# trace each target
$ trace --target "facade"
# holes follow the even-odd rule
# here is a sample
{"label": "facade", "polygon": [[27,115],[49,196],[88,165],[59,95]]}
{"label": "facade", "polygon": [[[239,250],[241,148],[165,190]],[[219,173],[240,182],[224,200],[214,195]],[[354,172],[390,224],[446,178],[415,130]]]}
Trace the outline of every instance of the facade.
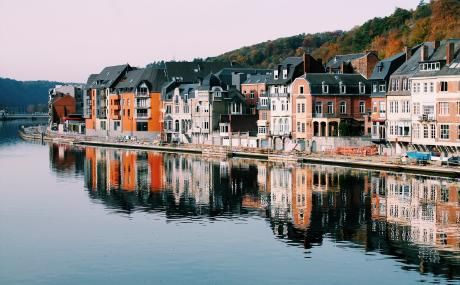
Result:
{"label": "facade", "polygon": [[292,97],[292,83],[298,77],[306,73],[317,72],[325,72],[321,62],[317,61],[307,53],[302,57],[290,57],[281,62],[273,72],[271,79],[267,81],[267,93],[259,95],[259,103],[258,108],[260,112],[258,123],[258,133],[259,145],[277,150],[291,150],[296,146],[292,142],[292,116],[293,112]]}
{"label": "facade", "polygon": [[371,137],[373,142],[379,144],[386,144],[386,94],[388,87],[389,79],[392,73],[411,57],[413,50],[417,50],[418,46],[413,49],[406,47],[404,52],[399,53],[388,58],[382,60],[377,63],[370,78],[371,86],[372,87],[371,92]]}
{"label": "facade", "polygon": [[427,53],[432,53],[434,47],[433,43],[425,43],[423,47],[416,49],[410,58],[397,69],[390,77],[386,100],[386,112],[387,116],[386,120],[386,134],[387,140],[391,148],[391,154],[400,154],[410,149],[412,139],[411,138],[412,121],[411,108],[411,78],[418,72],[420,59],[428,56]]}
{"label": "facade", "polygon": [[266,89],[266,85],[268,80],[271,75],[263,74],[257,74],[253,75],[249,75],[247,79],[241,85],[241,92],[245,99],[246,104],[248,108],[250,114],[255,115],[257,114],[257,107],[259,100],[259,95],[265,95]]}
{"label": "facade", "polygon": [[[440,42],[438,41],[434,42],[434,48],[431,53],[423,52],[424,57],[420,57],[419,68],[419,72],[412,77],[412,125],[413,129],[412,136],[412,144],[414,148],[423,151],[438,151],[443,152],[446,156],[450,153],[458,153],[460,145],[460,66],[457,65],[460,61],[460,40],[447,40]],[[428,50],[428,46],[422,46],[422,49]]]}
{"label": "facade", "polygon": [[104,68],[98,75],[90,75],[87,82],[84,93],[84,114],[86,129],[86,133],[89,135],[109,136],[109,131],[108,122],[110,113],[109,108],[109,94],[113,93],[115,87],[121,79],[129,71],[133,68],[127,64],[124,65],[111,66]]}
{"label": "facade", "polygon": [[[56,85],[55,87],[50,89],[48,95],[48,103],[49,125],[62,123],[64,122],[63,118],[69,115],[81,118],[83,111],[83,86],[79,85]],[[72,97],[73,99],[68,98],[66,97]]]}
{"label": "facade", "polygon": [[299,146],[309,146],[313,137],[327,136],[335,136],[366,135],[365,121],[371,106],[370,93],[370,83],[361,74],[329,74],[308,73],[295,80],[292,86],[294,107],[296,113],[294,119],[293,137]]}

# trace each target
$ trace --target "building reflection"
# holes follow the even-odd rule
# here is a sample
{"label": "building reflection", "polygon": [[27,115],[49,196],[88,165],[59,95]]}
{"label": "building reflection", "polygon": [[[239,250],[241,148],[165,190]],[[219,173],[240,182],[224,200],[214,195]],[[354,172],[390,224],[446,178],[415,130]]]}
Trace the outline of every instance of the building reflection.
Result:
{"label": "building reflection", "polygon": [[184,219],[191,221],[195,219],[232,218],[251,215],[259,216],[266,219],[276,238],[289,244],[305,248],[320,246],[326,241],[345,242],[368,251],[374,251],[404,260],[422,272],[428,271],[456,278],[460,277],[460,182],[457,180],[398,173],[371,171],[321,165],[282,165],[259,161],[236,159],[229,160],[207,159],[194,155],[161,153],[88,147],[82,150],[56,145],[50,145],[50,156],[53,169],[60,172],[84,171],[85,185],[91,198],[114,211],[128,214],[137,211],[162,213],[167,220]]}

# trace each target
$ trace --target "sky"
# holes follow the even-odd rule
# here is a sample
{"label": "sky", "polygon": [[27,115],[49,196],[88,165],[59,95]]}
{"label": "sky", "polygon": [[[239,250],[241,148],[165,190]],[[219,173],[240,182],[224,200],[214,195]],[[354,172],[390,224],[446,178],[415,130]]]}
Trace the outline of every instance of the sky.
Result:
{"label": "sky", "polygon": [[390,15],[397,8],[414,9],[420,0],[343,0],[339,1],[319,0],[157,0],[0,0],[0,76],[21,80],[48,80],[68,82],[85,82],[89,74],[100,72],[104,66],[128,63],[133,66],[142,67],[151,62],[161,60],[191,60],[198,57],[204,58],[217,55],[237,48],[283,37],[306,33],[340,30],[348,30],[372,18]]}

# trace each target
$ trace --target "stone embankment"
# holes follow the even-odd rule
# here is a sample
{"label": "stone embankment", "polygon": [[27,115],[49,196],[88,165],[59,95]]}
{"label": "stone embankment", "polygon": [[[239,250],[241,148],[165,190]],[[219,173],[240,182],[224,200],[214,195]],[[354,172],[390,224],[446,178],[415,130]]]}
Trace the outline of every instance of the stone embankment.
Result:
{"label": "stone embankment", "polygon": [[234,157],[251,158],[276,162],[293,163],[303,163],[335,165],[348,167],[405,172],[460,178],[460,168],[451,166],[429,165],[419,165],[411,163],[404,163],[397,157],[377,156],[379,155],[352,156],[326,152],[322,153],[308,154],[303,152],[289,153],[277,152],[259,149],[249,148],[233,148],[221,146],[182,144],[178,145],[174,144],[162,144],[139,140],[122,140],[110,138],[91,137],[79,135],[61,135],[53,133],[43,133],[36,129],[26,128],[19,131],[20,137],[26,140],[37,140],[80,145],[130,149],[151,150],[175,153],[179,152],[200,154],[206,157],[217,157],[223,159]]}

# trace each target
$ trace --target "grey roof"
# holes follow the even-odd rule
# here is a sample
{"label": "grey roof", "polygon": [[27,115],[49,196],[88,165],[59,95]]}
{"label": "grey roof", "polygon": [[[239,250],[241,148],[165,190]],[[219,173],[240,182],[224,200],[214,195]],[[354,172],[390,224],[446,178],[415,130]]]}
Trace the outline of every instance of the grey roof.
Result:
{"label": "grey roof", "polygon": [[161,88],[166,81],[166,77],[164,71],[164,70],[152,67],[149,67],[141,69],[134,69],[128,72],[121,78],[119,82],[114,88],[121,89],[132,89],[137,87],[143,82],[147,84],[151,92],[152,91],[157,91],[157,92],[161,91]]}
{"label": "grey roof", "polygon": [[426,42],[419,47],[406,62],[401,65],[392,75],[405,75],[412,76],[416,74],[418,72],[419,68],[419,62],[421,57],[422,45],[426,45],[428,48],[428,54],[432,54],[433,52],[434,44],[431,42]]}
{"label": "grey roof", "polygon": [[204,77],[199,85],[198,89],[201,90],[209,90],[213,87],[222,85],[221,81],[217,76],[213,74],[210,74],[205,77]]}
{"label": "grey roof", "polygon": [[131,67],[127,64],[122,65],[110,66],[104,68],[98,75],[96,79],[92,83],[90,86],[92,88],[112,88],[118,81],[125,72],[131,69]]}
{"label": "grey roof", "polygon": [[[373,72],[370,78],[368,79],[373,80],[388,80],[392,73],[404,63],[406,59],[406,54],[405,52],[401,52],[389,57],[384,59],[378,62],[374,68]],[[416,47],[411,48],[411,53],[413,53],[418,49],[420,45],[414,46]]]}
{"label": "grey roof", "polygon": [[216,73],[225,68],[233,66],[230,62],[166,62],[162,68],[166,70],[167,79],[172,80],[175,78],[181,78],[182,81],[189,82],[197,82],[201,78],[203,78],[211,73]]}
{"label": "grey roof", "polygon": [[265,83],[274,75],[270,74],[257,74],[255,75],[250,75],[245,82],[242,83],[244,84],[254,84]]}
{"label": "grey roof", "polygon": [[326,67],[329,68],[340,68],[340,65],[343,63],[349,63],[353,60],[364,56],[368,53],[354,53],[356,54],[337,55],[332,58],[327,62]]}
{"label": "grey roof", "polygon": [[[303,58],[301,57],[289,57],[285,59],[277,66],[278,67],[274,70],[278,70],[278,79],[274,79],[273,75],[270,78],[267,82],[267,84],[271,84],[274,85],[290,83],[291,82],[296,78],[304,73],[303,66]],[[288,71],[287,78],[283,78],[282,73],[283,69],[288,69]]]}
{"label": "grey roof", "polygon": [[[424,62],[440,62],[441,66],[441,70],[425,71],[420,71],[412,77],[442,76],[455,75],[459,75],[460,67],[456,64],[459,60],[460,50],[460,39],[450,39],[441,41],[439,47],[435,50],[430,51],[428,59],[425,61],[421,61],[419,55],[419,63]],[[454,43],[454,62],[448,66],[446,64],[446,51],[447,47],[450,43]],[[431,43],[433,46],[434,48],[434,43]]]}
{"label": "grey roof", "polygon": [[[319,73],[308,73],[301,77],[303,77],[309,82],[311,90],[311,95],[323,95],[322,91],[322,87],[323,83],[329,86],[329,91],[326,95],[363,95],[359,93],[359,83],[365,84],[366,87],[364,95],[370,95],[370,82],[360,74],[341,74]],[[346,94],[340,94],[339,86],[341,81],[346,87]]]}
{"label": "grey roof", "polygon": [[198,88],[199,84],[193,83],[194,84],[187,83],[185,84],[181,84],[178,86],[180,95],[183,99],[185,94],[189,95],[188,96],[188,98],[193,98],[195,97],[195,93],[194,91]]}
{"label": "grey roof", "polygon": [[85,88],[90,88],[90,87],[96,79],[99,74],[90,74],[90,76],[89,76],[85,85]]}

